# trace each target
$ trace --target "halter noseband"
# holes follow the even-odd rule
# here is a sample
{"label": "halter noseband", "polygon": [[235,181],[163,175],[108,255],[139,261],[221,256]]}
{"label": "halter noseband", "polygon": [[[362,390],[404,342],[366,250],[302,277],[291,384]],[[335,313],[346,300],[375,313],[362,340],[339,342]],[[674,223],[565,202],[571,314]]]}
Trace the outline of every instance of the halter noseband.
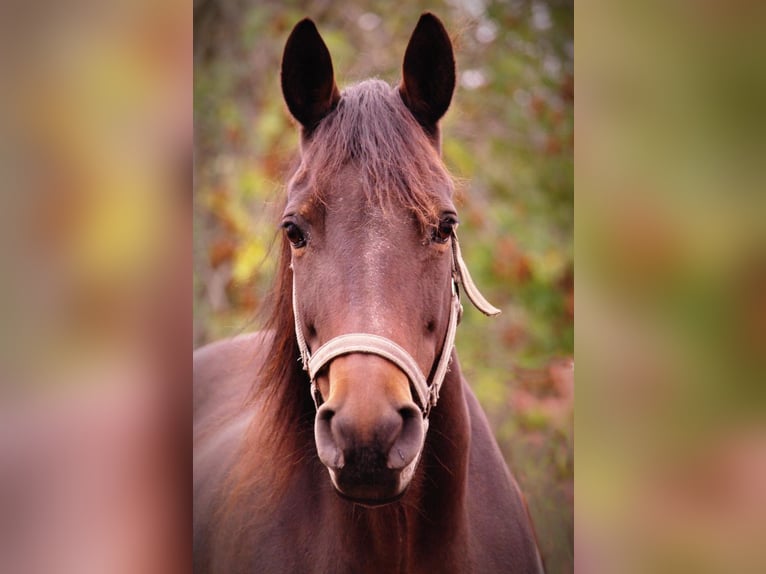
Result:
{"label": "halter noseband", "polygon": [[316,375],[326,365],[338,356],[354,353],[374,354],[384,358],[393,363],[405,373],[409,380],[424,416],[424,424],[427,424],[430,411],[437,403],[441,386],[445,378],[451,358],[457,326],[462,312],[459,293],[460,286],[477,309],[489,316],[494,316],[502,312],[487,301],[478,290],[469,273],[461,254],[457,236],[453,233],[451,240],[453,266],[451,282],[452,290],[449,321],[440,357],[430,385],[414,358],[404,349],[393,341],[382,336],[364,333],[351,333],[338,336],[328,341],[311,354],[304,337],[297,299],[295,278],[293,274],[292,301],[295,322],[295,331],[304,370],[308,372],[311,382],[311,393],[316,407],[319,407],[319,394],[316,383]]}

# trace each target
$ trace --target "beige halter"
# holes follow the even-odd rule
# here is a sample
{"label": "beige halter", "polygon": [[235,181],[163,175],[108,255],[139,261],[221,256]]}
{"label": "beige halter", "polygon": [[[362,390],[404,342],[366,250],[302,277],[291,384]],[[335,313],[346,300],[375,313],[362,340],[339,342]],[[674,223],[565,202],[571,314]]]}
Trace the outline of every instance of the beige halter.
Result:
{"label": "beige halter", "polygon": [[364,333],[351,333],[338,336],[325,343],[312,354],[309,350],[303,334],[302,323],[297,302],[295,279],[293,277],[292,301],[295,320],[295,331],[304,370],[308,372],[311,382],[311,392],[315,405],[319,407],[319,395],[315,379],[318,372],[333,359],[339,356],[354,353],[365,353],[378,355],[392,362],[406,374],[422,411],[426,426],[429,412],[437,403],[441,386],[447,373],[454,345],[456,330],[462,311],[458,289],[462,287],[469,299],[479,311],[489,316],[494,316],[502,312],[487,301],[478,290],[469,273],[461,254],[457,236],[453,233],[451,240],[452,244],[453,271],[451,280],[452,290],[449,321],[440,357],[430,385],[414,358],[404,349],[396,343],[382,336]]}

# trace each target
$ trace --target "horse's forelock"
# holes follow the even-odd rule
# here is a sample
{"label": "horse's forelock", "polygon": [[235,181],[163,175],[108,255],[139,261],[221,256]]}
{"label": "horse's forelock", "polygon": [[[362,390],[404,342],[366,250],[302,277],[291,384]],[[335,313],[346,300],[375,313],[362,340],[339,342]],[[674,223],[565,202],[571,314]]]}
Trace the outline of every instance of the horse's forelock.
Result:
{"label": "horse's forelock", "polygon": [[335,177],[344,166],[353,165],[359,170],[360,178],[367,202],[386,208],[401,207],[411,212],[423,228],[434,225],[438,219],[440,198],[451,195],[454,184],[439,156],[438,148],[414,118],[401,99],[397,90],[380,80],[368,80],[344,90],[338,106],[319,125],[304,145],[302,163],[293,181],[311,180],[310,189],[318,201],[324,203]]}

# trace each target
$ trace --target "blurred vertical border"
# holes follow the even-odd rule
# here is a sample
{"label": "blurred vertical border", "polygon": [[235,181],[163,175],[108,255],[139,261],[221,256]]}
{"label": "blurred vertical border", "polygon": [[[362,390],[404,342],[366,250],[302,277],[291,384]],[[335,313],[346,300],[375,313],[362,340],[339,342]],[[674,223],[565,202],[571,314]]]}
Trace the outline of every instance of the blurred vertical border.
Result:
{"label": "blurred vertical border", "polygon": [[762,39],[766,5],[756,2],[610,2],[589,0],[577,3],[577,148],[577,222],[576,229],[578,326],[576,563],[583,572],[763,572],[766,567],[766,421],[764,408],[766,395],[766,180],[763,161],[766,156],[766,53]]}
{"label": "blurred vertical border", "polygon": [[190,568],[190,396],[191,278],[192,58],[192,6],[175,1],[7,1],[0,6],[0,322],[0,572],[187,572]]}

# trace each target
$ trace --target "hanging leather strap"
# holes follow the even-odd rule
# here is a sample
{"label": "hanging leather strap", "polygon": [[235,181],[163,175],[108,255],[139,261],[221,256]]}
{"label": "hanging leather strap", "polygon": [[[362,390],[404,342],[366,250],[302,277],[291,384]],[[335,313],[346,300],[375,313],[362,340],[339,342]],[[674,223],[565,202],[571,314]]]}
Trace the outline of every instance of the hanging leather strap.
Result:
{"label": "hanging leather strap", "polygon": [[472,278],[462,257],[457,236],[453,233],[452,241],[453,263],[460,284],[463,288],[468,298],[478,310],[488,316],[495,316],[501,313],[501,310],[491,305],[479,291]]}

